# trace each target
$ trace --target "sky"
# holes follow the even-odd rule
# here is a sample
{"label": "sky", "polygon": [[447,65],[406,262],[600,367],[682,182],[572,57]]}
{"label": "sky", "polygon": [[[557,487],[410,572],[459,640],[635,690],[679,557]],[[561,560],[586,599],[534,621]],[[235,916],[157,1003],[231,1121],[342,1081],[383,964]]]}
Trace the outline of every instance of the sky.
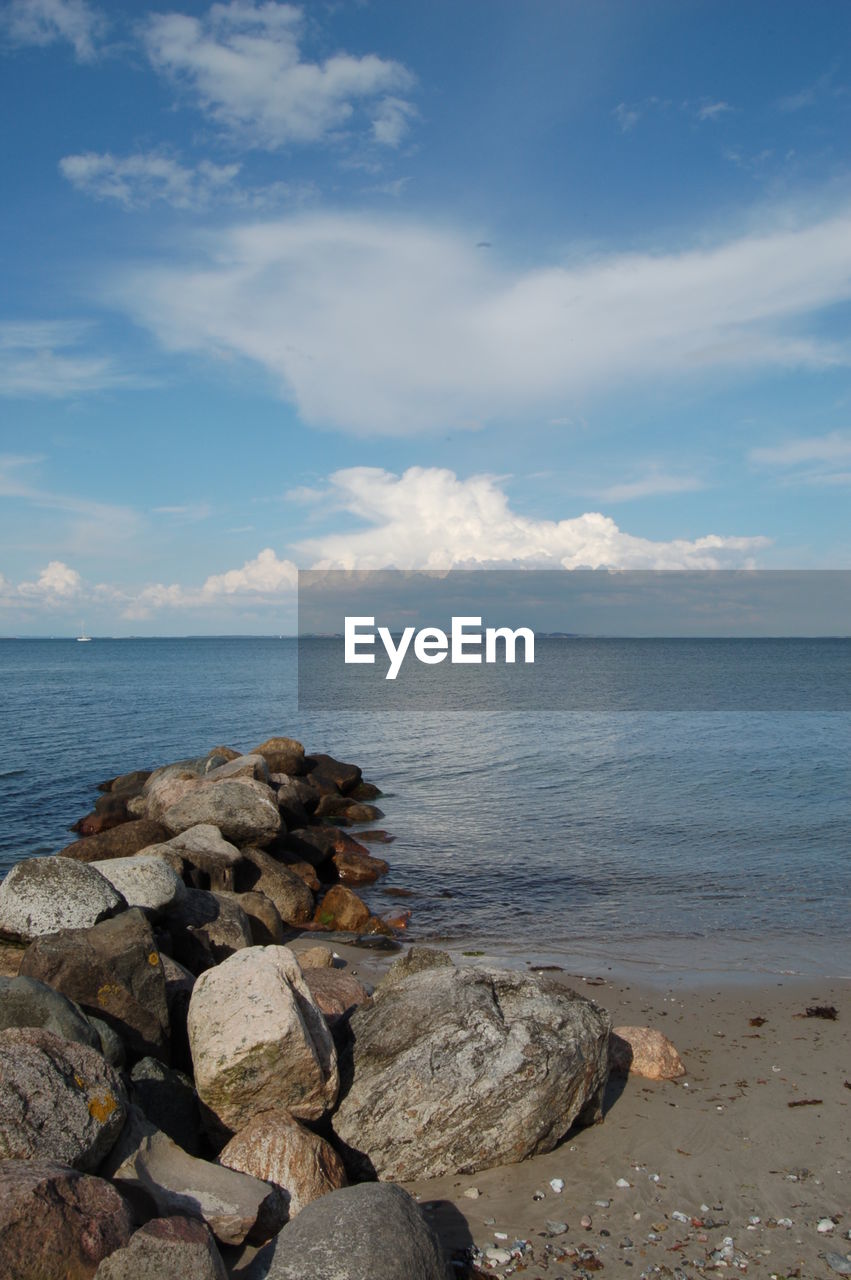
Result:
{"label": "sky", "polygon": [[332,0],[310,4],[9,0],[0,7],[3,197],[0,233],[0,635],[162,635],[292,631],[297,568],[851,568],[851,464],[851,6],[836,3],[594,0]]}

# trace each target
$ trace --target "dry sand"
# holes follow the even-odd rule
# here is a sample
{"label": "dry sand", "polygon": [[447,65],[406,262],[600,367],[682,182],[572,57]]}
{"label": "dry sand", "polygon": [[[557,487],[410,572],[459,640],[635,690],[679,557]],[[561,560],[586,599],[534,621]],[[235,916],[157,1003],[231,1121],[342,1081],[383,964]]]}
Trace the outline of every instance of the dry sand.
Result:
{"label": "dry sand", "polygon": [[[523,1247],[523,1255],[496,1267],[478,1260],[482,1271],[458,1269],[458,1274],[523,1275],[527,1280],[600,1274],[632,1277],[742,1274],[813,1279],[837,1275],[826,1259],[851,1253],[851,1056],[846,1029],[851,1021],[850,984],[822,979],[770,978],[753,985],[679,982],[670,989],[640,981],[570,978],[563,981],[609,1010],[616,1025],[647,1025],[663,1031],[676,1045],[689,1073],[677,1082],[652,1082],[633,1076],[611,1080],[603,1123],[569,1135],[555,1151],[520,1164],[409,1185],[455,1258],[464,1250]],[[392,960],[335,944],[335,949],[366,983],[376,983]],[[808,1006],[835,1006],[837,1021],[802,1016]],[[297,942],[296,949],[321,940],[315,935]],[[559,1194],[549,1184],[559,1178],[565,1185]],[[790,1107],[788,1103],[816,1100],[818,1104]]]}

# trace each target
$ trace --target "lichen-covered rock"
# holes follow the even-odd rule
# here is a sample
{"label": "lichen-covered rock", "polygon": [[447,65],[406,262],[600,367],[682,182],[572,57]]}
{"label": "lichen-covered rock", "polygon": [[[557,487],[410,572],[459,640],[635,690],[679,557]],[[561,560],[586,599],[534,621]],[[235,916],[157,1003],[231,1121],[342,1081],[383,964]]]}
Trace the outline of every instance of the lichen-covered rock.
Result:
{"label": "lichen-covered rock", "polygon": [[162,822],[175,835],[201,823],[217,826],[224,838],[238,845],[251,843],[262,847],[271,842],[280,831],[281,819],[272,788],[251,780],[225,780],[218,782],[204,782],[201,786],[185,795],[164,812]]}
{"label": "lichen-covered rock", "polygon": [[63,929],[89,927],[125,909],[124,899],[98,871],[65,857],[27,858],[10,869],[0,888],[0,934],[9,938],[28,941]]}
{"label": "lichen-covered rock", "polygon": [[276,861],[261,849],[247,847],[242,850],[243,861],[236,873],[236,887],[240,892],[255,891],[265,894],[275,905],[283,921],[289,924],[303,924],[311,919],[314,903],[313,894],[302,879],[286,866]]}
{"label": "lichen-covered rock", "polygon": [[675,1047],[669,1039],[657,1030],[646,1027],[633,1027],[623,1026],[615,1028],[612,1034],[610,1050],[611,1069],[618,1074],[632,1074],[654,1080],[671,1080],[686,1075],[686,1069]]}
{"label": "lichen-covered rock", "polygon": [[224,1147],[218,1158],[220,1164],[274,1184],[282,1189],[291,1221],[308,1203],[348,1184],[342,1161],[328,1142],[293,1119],[287,1112],[270,1110],[257,1115]]}
{"label": "lichen-covered rock", "polygon": [[317,906],[314,917],[315,921],[326,929],[357,932],[365,928],[371,916],[371,912],[362,899],[350,889],[342,885],[334,885],[325,895],[321,903]]}
{"label": "lichen-covered rock", "polygon": [[172,866],[163,858],[151,853],[142,853],[125,858],[105,860],[88,864],[102,875],[125,900],[128,906],[140,908],[152,914],[160,912],[179,900],[185,892],[184,883]]}
{"label": "lichen-covered rock", "polygon": [[164,971],[149,922],[139,909],[132,909],[85,930],[67,930],[37,939],[28,949],[21,964],[21,974],[43,981],[77,1002],[84,1010],[104,1020],[116,1030],[132,1053],[142,1056],[151,1054],[167,1062],[169,1053],[169,1022]]}
{"label": "lichen-covered rock", "polygon": [[609,1017],[595,1005],[549,979],[507,970],[441,967],[417,973],[386,988],[372,1005],[358,1009],[350,1018],[351,1039],[341,1070],[348,1088],[333,1121],[336,1133],[349,1148],[352,1165],[371,1167],[383,1179],[411,1180],[517,1162],[529,1156],[551,1150],[576,1120],[596,1118],[608,1073]]}
{"label": "lichen-covered rock", "polygon": [[309,990],[295,955],[286,947],[268,946],[241,950],[197,979],[190,1002],[188,1029],[198,1096],[228,1131],[237,1132],[260,1110],[285,1109],[299,1119],[319,1119],[336,1099],[339,1084],[335,1049],[326,1023]]}
{"label": "lichen-covered rock", "polygon": [[96,1280],[227,1280],[227,1272],[212,1235],[204,1222],[179,1215],[152,1219],[137,1230],[126,1246],[112,1254],[101,1263],[96,1273]]}
{"label": "lichen-covered rock", "polygon": [[142,817],[137,820],[127,822],[111,830],[76,841],[61,850],[58,856],[85,863],[132,856],[143,849],[167,839],[170,833],[158,822]]}
{"label": "lichen-covered rock", "polygon": [[115,1143],[125,1119],[127,1099],[119,1077],[98,1051],[88,1046],[73,1042],[40,1028],[15,1028],[0,1032],[0,1159],[52,1159],[83,1171],[94,1170]]}
{"label": "lichen-covered rock", "polygon": [[450,1274],[437,1236],[425,1221],[414,1199],[400,1187],[375,1182],[337,1190],[312,1202],[261,1251],[244,1273],[245,1280],[336,1280],[445,1280]]}
{"label": "lichen-covered rock", "polygon": [[424,946],[414,945],[402,956],[390,966],[379,985],[375,995],[378,1000],[390,986],[407,978],[416,973],[438,968],[453,968],[453,961],[448,952]]}
{"label": "lichen-covered rock", "polygon": [[97,1050],[101,1049],[99,1033],[76,1003],[44,983],[29,977],[18,976],[13,978],[0,977],[0,1029],[27,1027],[44,1029],[64,1038]]}
{"label": "lichen-covered rock", "polygon": [[92,1280],[101,1261],[129,1241],[133,1228],[131,1213],[118,1193],[107,1181],[83,1173],[53,1160],[0,1160],[0,1280]]}

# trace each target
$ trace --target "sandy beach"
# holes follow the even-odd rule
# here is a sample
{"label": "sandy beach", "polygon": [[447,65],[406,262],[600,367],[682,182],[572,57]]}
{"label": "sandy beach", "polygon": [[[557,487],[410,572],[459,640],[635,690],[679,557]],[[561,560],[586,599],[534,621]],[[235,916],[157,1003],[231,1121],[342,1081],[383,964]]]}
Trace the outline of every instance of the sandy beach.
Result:
{"label": "sandy beach", "polygon": [[[530,1280],[602,1273],[635,1277],[738,1273],[805,1280],[837,1274],[825,1258],[851,1251],[851,1071],[846,1028],[851,1011],[848,983],[780,977],[755,983],[626,980],[564,974],[559,978],[609,1011],[615,1025],[647,1025],[665,1032],[679,1050],[688,1072],[680,1081],[611,1078],[603,1123],[570,1134],[554,1152],[514,1165],[406,1185],[424,1207],[449,1252],[457,1261],[469,1247],[524,1250],[509,1263],[482,1266],[486,1274],[522,1274]],[[368,984],[378,982],[392,959],[335,943],[339,960]],[[837,1020],[805,1016],[806,1008],[834,1006]],[[319,940],[313,934],[291,944],[296,951]],[[477,963],[455,952],[456,963]],[[563,1180],[561,1193],[550,1184]]]}

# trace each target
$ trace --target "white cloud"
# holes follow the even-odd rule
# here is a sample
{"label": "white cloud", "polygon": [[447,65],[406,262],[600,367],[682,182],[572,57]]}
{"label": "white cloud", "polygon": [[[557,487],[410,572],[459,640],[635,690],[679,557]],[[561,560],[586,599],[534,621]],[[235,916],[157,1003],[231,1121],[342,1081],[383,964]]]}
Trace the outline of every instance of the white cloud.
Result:
{"label": "white cloud", "polygon": [[112,199],[128,209],[146,207],[159,200],[179,208],[198,208],[231,193],[240,170],[240,164],[217,165],[203,160],[196,168],[187,168],[172,158],[155,153],[136,154],[124,157],[116,157],[109,153],[90,152],[63,157],[59,165],[62,175],[79,190],[98,199]]}
{"label": "white cloud", "polygon": [[53,560],[45,567],[34,582],[20,582],[15,590],[22,599],[34,600],[50,606],[69,602],[79,595],[82,584],[81,575],[61,561]]}
{"label": "white cloud", "polygon": [[363,433],[405,434],[508,418],[545,420],[571,415],[582,395],[665,378],[776,367],[822,369],[850,361],[847,338],[834,342],[812,336],[810,320],[818,311],[851,298],[851,209],[819,222],[731,237],[715,245],[669,253],[618,253],[516,269],[474,248],[476,237],[403,220],[352,215],[309,215],[238,226],[206,241],[209,257],[199,262],[126,273],[114,286],[115,300],[173,349],[245,356],[270,374],[308,422]]}
{"label": "white cloud", "polygon": [[131,596],[125,605],[122,616],[128,619],[143,619],[162,609],[195,609],[221,605],[229,599],[236,604],[243,604],[247,601],[261,605],[279,606],[282,597],[292,596],[297,586],[297,566],[290,560],[278,558],[274,550],[266,548],[240,568],[209,576],[200,588],[186,587],[179,584],[151,584]]}
{"label": "white cloud", "polygon": [[80,349],[88,331],[88,325],[73,322],[0,322],[0,395],[30,397],[62,397],[104,390],[120,386],[139,385],[138,380],[119,370],[110,357],[86,354]]}
{"label": "white cloud", "polygon": [[83,0],[12,0],[4,16],[8,34],[15,44],[44,46],[60,41],[67,41],[73,46],[77,60],[90,63],[96,57],[96,43],[106,27],[104,16]]}
{"label": "white cloud", "polygon": [[0,455],[0,496],[20,500],[36,508],[59,513],[64,518],[61,530],[61,544],[63,551],[81,554],[101,551],[105,545],[117,546],[131,541],[139,536],[140,524],[138,515],[132,508],[49,490],[33,484],[25,474],[28,468],[44,460],[40,457],[8,455]]}
{"label": "white cloud", "polygon": [[785,482],[795,482],[808,484],[845,486],[851,483],[851,432],[835,431],[821,436],[801,437],[788,439],[776,445],[751,449],[749,456],[750,461],[759,467],[773,469],[779,473]]}
{"label": "white cloud", "polygon": [[714,121],[733,110],[730,104],[722,100],[721,101],[707,102],[700,106],[697,111],[697,116],[700,121]]}
{"label": "white cloud", "polygon": [[144,27],[145,44],[152,65],[193,90],[202,109],[227,129],[237,132],[246,145],[275,149],[291,143],[316,143],[353,124],[357,107],[372,107],[374,114],[373,139],[396,147],[408,122],[409,106],[399,95],[413,86],[413,76],[400,64],[371,54],[359,57],[340,52],[319,63],[302,57],[303,11],[294,5],[267,2],[257,5],[248,0],[232,0],[231,4],[214,3],[203,19],[176,13],[149,15]]}
{"label": "white cloud", "polygon": [[595,496],[602,501],[619,502],[642,498],[695,491],[704,488],[703,483],[697,476],[670,474],[652,468],[646,475],[635,480],[611,485],[595,491]]}
{"label": "white cloud", "polygon": [[339,471],[330,477],[331,501],[368,524],[368,528],[306,540],[297,546],[301,558],[316,568],[373,569],[385,568],[516,567],[614,567],[628,569],[708,569],[751,566],[755,553],[768,544],[767,538],[707,536],[693,540],[654,541],[624,533],[610,517],[594,512],[556,521],[527,516],[512,509],[507,497],[493,477],[478,474],[462,481],[448,469],[412,467],[400,476],[375,468],[361,467]]}
{"label": "white cloud", "polygon": [[612,114],[620,127],[622,132],[626,133],[631,131],[639,121],[640,117],[640,112],[637,107],[628,105],[622,102],[613,109]]}

